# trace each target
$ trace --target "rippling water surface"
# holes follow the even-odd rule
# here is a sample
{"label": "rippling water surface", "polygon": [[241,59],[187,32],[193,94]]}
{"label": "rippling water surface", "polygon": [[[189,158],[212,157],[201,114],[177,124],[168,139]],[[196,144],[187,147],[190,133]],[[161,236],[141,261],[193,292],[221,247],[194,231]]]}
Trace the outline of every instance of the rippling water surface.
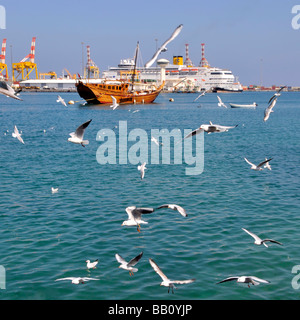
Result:
{"label": "rippling water surface", "polygon": [[[198,94],[161,94],[153,105],[122,106],[113,111],[108,107],[84,106],[80,103],[66,107],[56,102],[56,93],[22,93],[23,102],[1,96],[0,115],[0,263],[6,270],[6,290],[0,290],[0,299],[147,299],[182,299],[186,300],[205,299],[299,299],[300,291],[293,288],[293,267],[300,264],[299,173],[300,151],[300,93],[282,92],[267,123],[262,122],[264,110],[272,93],[268,92],[253,93],[245,92],[233,94],[219,94],[225,103],[259,103],[255,110],[218,108],[216,94],[207,94],[193,102]],[[202,174],[191,176],[185,174],[186,164],[154,164],[148,163],[145,178],[141,182],[136,164],[100,165],[96,159],[96,152],[102,142],[96,141],[97,132],[102,129],[113,129],[118,134],[119,121],[127,121],[128,131],[141,127],[149,134],[149,151],[151,146],[151,129],[194,129],[209,121],[224,125],[239,125],[226,133],[204,134],[204,170]],[[145,217],[150,224],[143,225],[139,234],[135,227],[121,227],[122,222],[127,218],[126,206],[155,207],[166,203],[175,203],[184,207],[189,215],[185,218],[168,208]],[[159,286],[161,280],[147,261],[153,259],[170,279],[196,279],[195,283],[179,286],[174,295],[167,292],[167,288]],[[252,275],[271,281],[268,285],[263,284],[250,288],[231,282],[216,284],[220,280],[233,275]],[[93,119],[84,136],[91,143],[84,148],[67,141],[70,132],[88,119]],[[114,256],[117,252],[128,261],[141,252],[145,253],[137,266],[139,270],[132,278],[127,271],[120,269]],[[272,244],[268,247],[253,245],[253,239],[240,228],[245,228],[264,238],[271,238],[282,242],[283,246]],[[65,281],[55,283],[55,279],[73,276],[89,276],[101,279],[77,286]],[[244,156],[256,164],[270,156],[272,171],[255,172],[244,160]],[[25,146],[11,136],[15,124],[21,130]],[[86,271],[86,259],[100,259],[97,269]],[[79,100],[76,93],[61,93],[65,100]],[[50,187],[59,187],[59,192],[52,195]],[[168,101],[171,96],[175,102]]]}

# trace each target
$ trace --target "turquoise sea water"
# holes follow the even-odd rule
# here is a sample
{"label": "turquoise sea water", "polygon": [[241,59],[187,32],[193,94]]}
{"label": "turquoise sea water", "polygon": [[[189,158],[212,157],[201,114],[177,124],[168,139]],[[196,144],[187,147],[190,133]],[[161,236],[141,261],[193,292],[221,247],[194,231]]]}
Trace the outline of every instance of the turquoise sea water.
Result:
{"label": "turquoise sea water", "polygon": [[[6,289],[0,289],[0,299],[58,299],[143,300],[178,299],[186,300],[261,299],[300,299],[300,289],[293,288],[292,281],[297,274],[292,273],[293,266],[300,265],[300,189],[299,185],[300,139],[300,93],[283,92],[267,122],[263,123],[263,113],[272,92],[245,92],[232,94],[219,94],[225,103],[259,103],[255,110],[218,108],[216,94],[207,94],[193,102],[198,94],[161,94],[152,105],[122,106],[115,110],[96,106],[84,106],[80,103],[66,107],[56,102],[57,93],[20,93],[24,101],[17,101],[0,96],[0,263],[5,269]],[[223,125],[239,125],[226,133],[204,134],[205,161],[203,174],[190,176],[185,174],[186,165],[147,164],[146,176],[141,182],[136,164],[100,165],[96,159],[96,152],[101,143],[95,139],[98,131],[107,128],[118,131],[119,121],[127,121],[128,129],[142,128],[149,133],[150,146],[150,129],[195,129],[209,121]],[[155,207],[166,203],[175,203],[184,207],[189,215],[185,218],[168,208],[144,217],[150,223],[142,226],[139,234],[135,227],[121,227],[122,222],[127,219],[126,206]],[[159,286],[161,280],[147,261],[153,259],[170,279],[197,279],[194,283],[179,286],[174,294],[168,294],[167,288]],[[253,275],[270,281],[272,283],[249,287],[233,282],[216,284],[219,280],[236,275]],[[84,135],[91,143],[84,148],[67,141],[70,132],[89,119],[93,119]],[[120,269],[115,257],[116,252],[128,261],[141,252],[145,253],[137,265],[138,271],[131,277],[127,271]],[[253,244],[253,239],[240,228],[245,228],[264,238],[271,238],[282,242],[283,246],[272,244],[267,248]],[[271,156],[272,171],[255,172],[244,160],[244,156],[256,164]],[[65,281],[55,282],[56,278],[86,276],[101,279],[77,286]],[[24,146],[10,135],[15,124],[23,132]],[[86,271],[86,259],[100,259],[96,270]],[[77,93],[60,93],[65,100],[80,100]],[[59,187],[59,192],[52,195],[50,187]]]}

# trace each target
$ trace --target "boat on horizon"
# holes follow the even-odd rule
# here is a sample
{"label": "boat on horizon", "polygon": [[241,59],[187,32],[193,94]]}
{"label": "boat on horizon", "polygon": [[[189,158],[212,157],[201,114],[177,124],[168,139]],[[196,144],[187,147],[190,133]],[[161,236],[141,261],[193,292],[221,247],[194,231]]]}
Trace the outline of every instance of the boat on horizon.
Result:
{"label": "boat on horizon", "polygon": [[230,108],[256,108],[257,105],[259,105],[255,102],[251,104],[236,104],[230,103],[228,104],[232,107]]}

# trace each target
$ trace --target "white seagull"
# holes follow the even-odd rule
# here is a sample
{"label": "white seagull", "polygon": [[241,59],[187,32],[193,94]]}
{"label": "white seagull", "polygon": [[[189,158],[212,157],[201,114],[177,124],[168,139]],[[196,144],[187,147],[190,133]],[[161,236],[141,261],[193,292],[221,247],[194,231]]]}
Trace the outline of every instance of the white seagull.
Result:
{"label": "white seagull", "polygon": [[85,145],[89,144],[89,141],[87,140],[83,140],[84,132],[85,130],[92,120],[89,120],[78,127],[75,132],[70,133],[71,138],[68,138],[68,142],[69,141],[76,144],[81,144],[84,148],[85,146]]}
{"label": "white seagull", "polygon": [[148,224],[148,222],[142,220],[142,214],[150,214],[154,212],[154,209],[152,208],[137,208],[134,206],[130,206],[125,209],[128,215],[128,220],[125,220],[122,224],[122,226],[137,226],[137,231],[140,232],[140,224]]}
{"label": "white seagull", "polygon": [[251,165],[251,168],[250,169],[258,171],[260,171],[264,169],[264,165],[268,163],[268,162],[272,160],[272,158],[268,159],[265,160],[257,165],[256,165],[252,163],[246,158],[244,158],[247,163]]}
{"label": "white seagull", "polygon": [[117,102],[117,99],[113,96],[111,96],[113,103],[114,104],[110,105],[111,109],[112,107],[114,111],[119,105]]}
{"label": "white seagull", "polygon": [[264,119],[263,119],[265,123],[268,120],[271,113],[274,112],[273,109],[273,108],[275,105],[277,101],[277,97],[273,99],[269,106],[265,109],[264,114]]}
{"label": "white seagull", "polygon": [[141,258],[143,254],[143,252],[142,251],[139,255],[132,259],[128,262],[127,262],[118,254],[115,255],[116,259],[120,264],[119,268],[121,268],[129,271],[129,275],[132,276],[135,274],[133,273],[138,271],[138,269],[137,268],[133,268],[138,262]]}
{"label": "white seagull", "polygon": [[93,280],[101,280],[96,278],[82,277],[67,277],[65,278],[56,279],[55,281],[70,280],[74,284],[83,284],[88,281]]}
{"label": "white seagull", "polygon": [[218,103],[219,108],[220,107],[225,107],[226,108],[228,107],[224,104],[219,96],[217,96],[219,102]]}
{"label": "white seagull", "polygon": [[23,101],[21,100],[23,99],[21,99],[15,95],[19,92],[17,92],[4,81],[0,81],[0,93],[12,98],[19,100]]}
{"label": "white seagull", "polygon": [[194,130],[189,134],[184,137],[184,139],[188,138],[197,134],[203,131],[207,132],[209,134],[215,132],[226,132],[230,129],[237,127],[239,125],[231,126],[224,126],[216,124],[213,124],[210,120],[209,124],[203,124],[198,128]]}
{"label": "white seagull", "polygon": [[168,294],[170,290],[171,287],[172,289],[172,293],[174,293],[174,288],[177,289],[174,284],[186,284],[191,283],[195,281],[195,279],[183,280],[172,280],[168,279],[166,275],[165,275],[154,261],[154,260],[150,258],[149,261],[154,270],[162,279],[163,280],[160,285],[168,287]]}
{"label": "white seagull", "polygon": [[262,243],[265,247],[269,247],[268,246],[265,242],[269,242],[274,243],[281,245],[283,244],[279,242],[271,239],[265,239],[263,240],[253,233],[252,233],[249,231],[243,228],[241,229],[243,230],[255,239],[255,240],[254,244],[258,245],[262,245]]}
{"label": "white seagull", "polygon": [[149,61],[145,64],[145,68],[149,68],[155,61],[160,53],[167,50],[166,46],[173,40],[177,37],[181,30],[182,30],[183,26],[181,23],[175,30],[172,34],[170,38],[163,43],[161,47],[160,47]]}
{"label": "white seagull", "polygon": [[51,187],[52,194],[53,193],[57,193],[58,192],[58,188]]}
{"label": "white seagull", "polygon": [[235,280],[239,283],[247,283],[249,288],[250,288],[250,283],[253,285],[258,285],[261,283],[270,283],[269,281],[262,279],[259,278],[254,276],[236,276],[232,277],[229,277],[217,283],[217,284],[229,281],[233,281]]}
{"label": "white seagull", "polygon": [[87,265],[87,269],[96,269],[96,265],[98,264],[98,260],[97,258],[94,262],[90,262],[90,260],[86,260]]}
{"label": "white seagull", "polygon": [[201,98],[200,97],[205,95],[206,91],[204,91],[196,97],[193,102],[194,102],[199,99],[197,98]]}
{"label": "white seagull", "polygon": [[68,106],[67,105],[63,98],[58,95],[57,100],[57,102],[59,102],[63,104],[64,106]]}
{"label": "white seagull", "polygon": [[282,86],[270,99],[268,103],[270,104],[272,101],[273,100],[276,98],[277,99],[281,94],[280,93],[285,87],[286,89],[286,86]]}
{"label": "white seagull", "polygon": [[146,166],[146,162],[144,162],[144,163],[138,166],[137,168],[140,172],[141,180],[143,179],[145,174],[145,170],[147,169]]}
{"label": "white seagull", "polygon": [[187,213],[186,213],[185,209],[178,205],[174,204],[165,204],[160,206],[155,210],[163,208],[169,208],[173,210],[177,210],[183,217],[187,217]]}
{"label": "white seagull", "polygon": [[152,136],[151,139],[151,141],[155,143],[155,144],[159,146],[160,145],[158,144],[163,145],[163,143],[160,143],[156,138]]}
{"label": "white seagull", "polygon": [[14,132],[12,133],[12,137],[17,138],[21,143],[25,144],[21,136],[21,134],[16,126],[15,124],[14,128]]}
{"label": "white seagull", "polygon": [[231,126],[226,126],[215,124],[214,124],[210,121],[209,120],[209,125],[207,124],[203,124],[199,127],[209,134],[213,132],[226,132],[230,129],[235,128],[239,125]]}

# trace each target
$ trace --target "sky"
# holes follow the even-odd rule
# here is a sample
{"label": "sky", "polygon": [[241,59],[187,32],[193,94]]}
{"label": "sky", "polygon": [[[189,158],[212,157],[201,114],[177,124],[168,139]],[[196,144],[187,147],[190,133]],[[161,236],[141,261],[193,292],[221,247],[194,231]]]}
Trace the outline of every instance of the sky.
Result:
{"label": "sky", "polygon": [[300,0],[253,0],[249,1],[239,0],[214,1],[192,0],[166,0],[160,1],[122,0],[59,0],[44,1],[38,0],[0,0],[0,5],[5,8],[5,29],[0,29],[1,37],[7,39],[6,60],[10,77],[11,75],[11,62],[18,62],[30,53],[31,38],[36,36],[36,60],[38,72],[54,71],[60,76],[65,68],[72,74],[77,73],[82,74],[82,65],[87,62],[86,45],[90,46],[92,60],[96,63],[101,72],[113,66],[117,66],[121,59],[133,58],[137,42],[139,42],[142,60],[145,64],[152,56],[156,50],[172,33],[178,25],[183,24],[183,28],[177,38],[169,44],[167,52],[161,53],[159,57],[172,61],[174,56],[182,55],[185,60],[185,44],[189,44],[189,56],[194,65],[198,66],[201,58],[201,43],[205,43],[205,56],[211,66],[230,69],[242,84],[246,86],[251,84],[268,86],[279,85],[300,86],[300,29],[293,28],[292,19],[300,24],[300,10],[292,14],[292,8],[296,5],[300,5]]}

